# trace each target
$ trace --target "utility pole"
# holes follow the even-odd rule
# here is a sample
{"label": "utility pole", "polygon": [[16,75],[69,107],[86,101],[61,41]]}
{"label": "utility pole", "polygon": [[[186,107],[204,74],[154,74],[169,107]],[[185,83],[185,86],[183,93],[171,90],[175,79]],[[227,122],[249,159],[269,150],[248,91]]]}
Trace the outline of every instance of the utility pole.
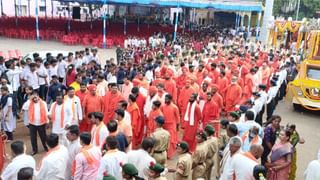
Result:
{"label": "utility pole", "polygon": [[301,4],[300,1],[302,0],[298,0],[297,11],[296,16],[296,20],[297,22],[299,16],[300,4]]}

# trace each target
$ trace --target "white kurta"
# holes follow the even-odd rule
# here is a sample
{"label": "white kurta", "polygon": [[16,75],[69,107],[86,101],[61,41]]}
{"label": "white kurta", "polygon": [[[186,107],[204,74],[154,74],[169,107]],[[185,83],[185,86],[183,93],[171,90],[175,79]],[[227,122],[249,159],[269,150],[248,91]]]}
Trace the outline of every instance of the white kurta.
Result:
{"label": "white kurta", "polygon": [[103,179],[103,175],[105,171],[106,172],[110,175],[114,176],[116,179],[121,180],[122,178],[122,174],[121,170],[120,163],[124,164],[127,163],[127,154],[121,151],[117,150],[116,151],[112,150],[110,151],[109,151],[103,156],[101,160],[99,169],[97,179]]}
{"label": "white kurta", "polygon": [[[38,126],[42,125],[40,119],[41,115],[40,114],[40,102],[34,104],[34,112],[35,110],[34,115],[35,119],[34,120],[33,125]],[[26,101],[23,105],[22,109],[24,112],[24,123],[25,125],[29,125],[29,111],[30,101],[32,100],[30,100]],[[47,113],[47,105],[44,101],[44,108]],[[48,119],[47,122],[48,123],[49,123]]]}
{"label": "white kurta", "polygon": [[41,167],[40,167],[39,171],[36,171],[35,175],[37,180],[61,180],[65,179],[67,163],[69,160],[68,151],[66,147],[62,145],[59,145],[59,147],[57,150],[53,151],[48,155],[42,159]]}
{"label": "white kurta", "polygon": [[[73,117],[71,121],[71,124],[74,125],[79,125],[79,121],[82,121],[83,117],[82,109],[81,104],[79,97],[75,96],[72,98],[68,97],[67,96],[64,100],[65,105],[69,107],[72,111],[72,117]],[[74,103],[74,109],[72,108],[73,106]]]}
{"label": "white kurta", "polygon": [[126,123],[131,124],[131,116],[129,112],[127,111],[125,111],[124,120]]}
{"label": "white kurta", "polygon": [[[6,131],[11,132],[16,128],[16,119],[14,115],[13,116],[12,107],[12,98],[10,97],[8,97],[6,105],[4,106],[1,112],[1,118],[2,116],[1,124],[2,128]],[[9,109],[10,108],[11,108],[10,113],[9,111],[8,117],[5,117]]]}
{"label": "white kurta", "polygon": [[70,142],[67,148],[68,150],[69,160],[67,166],[67,170],[65,178],[67,180],[71,180],[71,171],[73,162],[75,159],[76,155],[80,152],[81,148],[82,147],[80,143],[80,139],[78,138],[77,140]]}
{"label": "white kurta", "polygon": [[320,178],[320,160],[315,160],[311,161],[308,165],[307,168],[304,173],[304,176],[305,180],[319,180]]}
{"label": "white kurta", "polygon": [[[231,172],[234,172],[235,174],[236,180],[252,180],[256,179],[253,177],[253,170],[256,165],[258,165],[259,164],[255,161],[247,157],[240,153],[233,155],[230,168]],[[229,174],[228,179],[232,179],[233,177],[233,173]]]}
{"label": "white kurta", "polygon": [[4,170],[1,176],[1,179],[6,180],[17,180],[17,175],[20,169],[27,167],[30,167],[34,169],[35,171],[35,166],[36,164],[34,159],[32,156],[24,154],[21,154],[12,159],[11,163],[8,164],[8,165]]}
{"label": "white kurta", "polygon": [[157,100],[160,100],[157,95],[154,95],[152,98],[149,94],[146,99],[146,102],[144,106],[144,115],[149,116],[150,111],[151,113],[153,102]]}
{"label": "white kurta", "polygon": [[[60,105],[57,104],[56,106],[55,113],[55,119],[52,124],[52,132],[58,134],[65,134],[65,129],[64,129],[66,125],[70,125],[71,124],[72,116],[72,111],[70,107],[68,107],[65,103],[64,108],[64,119],[61,118],[62,108],[62,104]],[[55,101],[53,105],[52,103],[49,113],[49,114],[52,118],[53,109],[55,105],[56,102]],[[63,121],[63,127],[61,127],[61,121]]]}
{"label": "white kurta", "polygon": [[138,170],[138,176],[144,178],[144,179],[148,179],[144,172],[149,168],[150,162],[156,162],[154,158],[149,155],[148,152],[147,152],[142,149],[138,149],[140,150],[133,150],[128,152],[127,155],[128,159],[128,163],[131,163],[135,165]]}
{"label": "white kurta", "polygon": [[[103,124],[99,130],[99,126],[94,125],[92,128],[91,133],[91,137],[92,141],[91,141],[93,145],[98,147],[102,148],[103,145],[106,139],[106,138],[109,134],[109,132],[106,126],[106,125]],[[96,137],[98,132],[99,136],[99,144],[97,144]]]}
{"label": "white kurta", "polygon": [[[55,120],[53,120],[52,127],[52,133],[54,133],[58,134],[59,138],[59,144],[66,146],[68,146],[68,142],[69,143],[66,138],[66,132],[65,128],[67,124],[69,126],[71,125],[72,115],[72,109],[66,105],[64,105],[64,115],[63,120],[61,116],[62,112],[62,105],[58,105],[57,103],[55,111]],[[53,109],[55,105],[56,102],[54,102],[51,107],[49,113],[49,114],[51,117],[52,118]],[[61,125],[62,123],[62,127]]]}

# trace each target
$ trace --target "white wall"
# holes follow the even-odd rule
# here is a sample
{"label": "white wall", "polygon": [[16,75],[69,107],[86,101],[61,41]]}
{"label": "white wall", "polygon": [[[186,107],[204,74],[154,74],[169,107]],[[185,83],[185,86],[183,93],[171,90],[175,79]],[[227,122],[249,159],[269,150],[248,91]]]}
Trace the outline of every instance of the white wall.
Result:
{"label": "white wall", "polygon": [[[29,0],[16,0],[16,3],[18,7],[22,7],[17,11],[17,15],[20,16],[29,16],[29,10],[28,3],[29,5]],[[4,13],[8,16],[15,16],[15,9],[14,0],[2,0],[3,5],[3,9]],[[46,7],[47,14],[50,18],[52,9],[51,0],[37,0],[38,1],[39,9],[39,16],[45,16],[45,11],[40,11],[40,7],[45,7],[45,3],[46,1],[47,9]],[[31,0],[30,1],[30,14],[31,16],[35,16],[35,14],[36,0]],[[57,11],[56,7],[60,5],[60,3],[55,1],[53,1],[54,15],[57,16],[56,10]]]}

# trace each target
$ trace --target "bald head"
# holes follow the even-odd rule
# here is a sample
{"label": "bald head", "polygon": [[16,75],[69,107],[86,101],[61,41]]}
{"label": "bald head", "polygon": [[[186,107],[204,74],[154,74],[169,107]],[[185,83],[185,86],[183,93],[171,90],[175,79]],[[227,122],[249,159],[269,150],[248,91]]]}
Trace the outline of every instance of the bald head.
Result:
{"label": "bald head", "polygon": [[250,153],[257,159],[259,159],[261,157],[264,150],[263,146],[261,145],[256,144],[252,144],[250,148]]}

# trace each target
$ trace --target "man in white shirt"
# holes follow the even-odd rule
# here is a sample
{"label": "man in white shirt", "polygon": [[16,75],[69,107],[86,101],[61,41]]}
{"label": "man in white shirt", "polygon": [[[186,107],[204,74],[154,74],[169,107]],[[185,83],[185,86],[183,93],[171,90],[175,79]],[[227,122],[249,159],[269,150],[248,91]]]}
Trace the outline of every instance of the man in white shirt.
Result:
{"label": "man in white shirt", "polygon": [[83,116],[81,104],[80,98],[75,95],[75,91],[73,87],[69,87],[67,90],[67,96],[65,96],[64,101],[65,105],[69,107],[72,111],[72,117],[71,124],[78,125],[79,125],[79,121],[80,123],[83,119]]}
{"label": "man in white shirt", "polygon": [[117,149],[118,143],[116,136],[108,136],[106,140],[107,151],[101,160],[98,174],[97,179],[103,179],[103,176],[104,172],[108,172],[106,173],[113,176],[117,179],[122,179],[121,166],[121,164],[126,164],[127,162],[127,154]]}
{"label": "man in white shirt", "polygon": [[39,79],[36,69],[37,71],[37,65],[34,63],[30,63],[30,70],[25,73],[24,78],[27,81],[27,85],[32,87],[34,91],[38,91],[40,86],[39,83]]}
{"label": "man in white shirt", "polygon": [[149,89],[148,95],[146,99],[146,101],[144,107],[144,114],[147,118],[148,117],[150,112],[151,112],[152,108],[152,105],[154,101],[159,100],[160,100],[159,96],[157,94],[158,89],[154,86],[150,86]]}
{"label": "man in white shirt", "polygon": [[47,179],[54,180],[60,180],[65,179],[66,171],[68,170],[67,168],[67,164],[69,160],[68,151],[66,147],[62,145],[59,145],[59,135],[53,133],[47,136],[47,145],[49,146],[49,150],[45,157],[42,160],[40,164],[40,168],[35,174],[37,180],[49,180]]}
{"label": "man in white shirt", "polygon": [[143,177],[144,179],[148,179],[144,172],[149,168],[150,162],[156,162],[155,159],[149,154],[151,153],[155,143],[153,138],[149,137],[148,137],[144,139],[142,143],[142,148],[138,150],[133,150],[128,152],[127,155],[128,159],[128,163],[134,164],[138,170],[139,171],[138,175],[139,177]]}
{"label": "man in white shirt", "polygon": [[37,65],[37,71],[39,87],[39,96],[43,99],[45,100],[46,98],[48,86],[49,82],[48,81],[48,74],[46,69],[43,63],[42,64],[42,59],[39,57],[35,59],[35,61]]}
{"label": "man in white shirt", "polygon": [[317,159],[312,161],[308,164],[307,168],[304,173],[305,180],[316,180],[320,179],[320,170],[319,172],[320,168],[320,150],[319,148],[318,157]]}
{"label": "man in white shirt", "polygon": [[80,133],[79,127],[76,125],[72,125],[68,127],[67,130],[66,136],[69,142],[69,144],[67,148],[68,149],[69,159],[67,166],[67,170],[65,178],[67,180],[71,180],[71,173],[72,165],[74,161],[76,156],[80,151],[82,146],[81,146],[79,137]]}
{"label": "man in white shirt", "polygon": [[58,65],[57,60],[53,59],[51,62],[50,66],[48,70],[49,82],[51,81],[51,77],[54,76],[58,76]]}
{"label": "man in white shirt", "polygon": [[253,92],[252,94],[254,98],[254,104],[252,108],[256,114],[255,121],[261,125],[262,125],[262,116],[261,112],[263,108],[263,104],[264,106],[261,96],[261,94],[257,92]]}
{"label": "man in white shirt", "polygon": [[26,112],[27,112],[29,123],[28,121],[29,126],[30,138],[33,152],[32,155],[34,155],[38,153],[37,139],[37,133],[38,133],[43,146],[45,151],[48,151],[46,144],[46,126],[49,122],[48,117],[48,112],[47,103],[41,99],[39,97],[37,91],[32,94],[31,100],[30,98],[26,103],[23,104],[22,110]]}
{"label": "man in white shirt", "polygon": [[68,66],[66,61],[62,59],[58,62],[57,73],[59,80],[60,83],[64,83],[63,82],[66,77],[66,73],[67,67]]}
{"label": "man in white shirt", "polygon": [[253,170],[256,165],[258,165],[258,160],[261,156],[263,152],[263,148],[262,145],[251,145],[250,151],[245,153],[236,153],[232,159],[230,168],[231,172],[228,177],[227,179],[244,180],[255,180],[253,176]]}
{"label": "man in white shirt", "polygon": [[13,92],[17,92],[18,89],[20,85],[20,76],[22,72],[22,70],[17,68],[16,69],[15,62],[12,60],[10,60],[5,62],[6,68],[9,70],[6,73],[7,76],[10,83],[10,85],[12,89]]}
{"label": "man in white shirt", "polygon": [[125,100],[121,100],[118,104],[118,108],[124,110],[125,114],[123,119],[124,121],[125,122],[131,125],[131,116],[129,112],[127,110],[128,102]]}
{"label": "man in white shirt", "polygon": [[275,80],[271,80],[270,83],[271,86],[268,91],[268,98],[266,103],[267,105],[267,111],[266,109],[267,115],[267,120],[272,116],[275,109],[276,103],[275,104],[275,99],[277,95],[279,89],[277,85],[277,82]]}
{"label": "man in white shirt", "polygon": [[259,134],[260,138],[263,138],[263,133],[264,133],[262,128],[261,125],[254,121],[254,112],[250,110],[247,110],[245,114],[245,122],[241,122],[236,124],[236,125],[238,129],[239,135],[241,138],[243,134],[247,132],[253,127],[257,127],[259,130]]}
{"label": "man in white shirt", "polygon": [[4,180],[17,180],[17,175],[20,169],[27,167],[29,167],[35,170],[35,161],[33,157],[25,154],[26,150],[26,148],[25,144],[21,141],[16,141],[11,144],[11,153],[13,158],[12,160],[4,170],[1,176],[1,179]]}
{"label": "man in white shirt", "polygon": [[109,135],[109,132],[104,122],[103,121],[104,117],[102,113],[100,112],[93,112],[89,114],[89,117],[91,121],[93,124],[91,132],[91,144],[100,148],[102,148],[103,145],[107,136]]}
{"label": "man in white shirt", "polygon": [[230,176],[231,176],[231,180],[234,172],[232,168],[232,162],[236,154],[240,153],[242,144],[241,139],[239,137],[235,136],[236,137],[232,137],[229,142],[229,148],[228,152],[229,152],[227,156],[226,155],[225,163],[220,179],[221,180],[230,180]]}
{"label": "man in white shirt", "polygon": [[66,105],[63,101],[63,97],[62,93],[58,93],[56,97],[56,102],[54,102],[51,106],[49,113],[49,118],[52,122],[52,133],[54,133],[58,135],[60,144],[67,146],[68,144],[66,137],[66,133],[65,128],[69,126],[70,126],[72,118],[73,118],[71,108]]}

